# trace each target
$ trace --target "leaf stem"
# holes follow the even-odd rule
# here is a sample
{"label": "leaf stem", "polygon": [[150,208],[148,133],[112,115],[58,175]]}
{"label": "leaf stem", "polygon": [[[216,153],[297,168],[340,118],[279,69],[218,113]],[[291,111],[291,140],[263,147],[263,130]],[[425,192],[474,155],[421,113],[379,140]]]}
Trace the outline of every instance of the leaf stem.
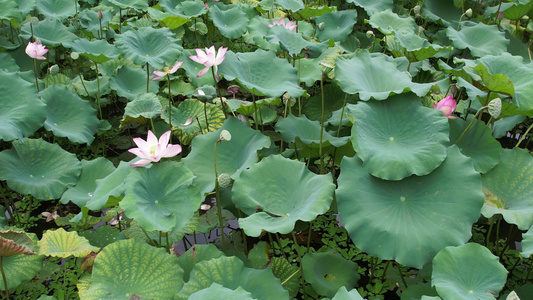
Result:
{"label": "leaf stem", "polygon": [[225,236],[223,222],[222,215],[221,200],[219,190],[218,178],[217,159],[217,145],[219,142],[218,140],[216,143],[215,141],[214,152],[214,158],[215,180],[215,188],[216,198],[217,214],[219,221],[219,225],[221,232],[222,250],[224,253],[225,249]]}
{"label": "leaf stem", "polygon": [[170,141],[168,142],[172,142],[172,117],[171,119],[172,111],[172,99],[170,81],[170,74],[167,74],[167,81],[169,88],[168,90],[169,94],[169,129],[171,132],[170,137]]}
{"label": "leaf stem", "polygon": [[97,102],[100,118],[100,119],[104,119],[103,118],[100,101],[100,88],[99,73],[98,66],[96,62],[95,63],[96,76],[97,84]]}
{"label": "leaf stem", "polygon": [[533,127],[533,122],[528,128],[526,131],[521,137],[517,144],[514,146],[515,148],[518,147],[521,143],[527,136]]}
{"label": "leaf stem", "polygon": [[36,65],[36,60],[34,57],[33,61],[33,65],[34,73],[36,84],[37,91],[40,92],[39,87],[37,74]]}
{"label": "leaf stem", "polygon": [[322,74],[320,83],[321,91],[321,127],[320,136],[319,147],[320,167],[320,174],[324,174],[324,168],[323,147],[323,135],[324,127],[325,103],[325,99],[323,83],[324,75]]}
{"label": "leaf stem", "polygon": [[466,133],[470,128],[471,127],[478,116],[483,110],[488,108],[488,106],[483,106],[477,111],[469,125],[467,127],[456,141],[454,144],[454,145],[458,144],[459,141],[463,138]]}
{"label": "leaf stem", "polygon": [[225,104],[222,98],[220,91],[219,92],[218,81],[215,73],[214,66],[210,68],[211,69],[213,77],[215,84],[216,91],[221,103],[222,109],[226,120],[228,117],[226,111]]}
{"label": "leaf stem", "polygon": [[3,266],[3,256],[0,256],[0,271],[3,279],[5,290],[6,295],[6,299],[9,299],[10,297],[8,288],[7,283],[6,277]]}

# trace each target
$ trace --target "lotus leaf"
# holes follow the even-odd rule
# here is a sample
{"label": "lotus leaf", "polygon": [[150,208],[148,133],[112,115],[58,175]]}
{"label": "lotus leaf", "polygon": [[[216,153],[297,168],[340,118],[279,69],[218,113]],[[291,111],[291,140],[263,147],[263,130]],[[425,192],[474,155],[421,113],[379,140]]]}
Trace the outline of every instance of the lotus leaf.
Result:
{"label": "lotus leaf", "polygon": [[459,21],[463,12],[460,8],[456,7],[453,0],[426,0],[424,3],[421,14],[431,20],[436,21],[440,21],[443,25],[456,28]]}
{"label": "lotus leaf", "polygon": [[357,158],[343,158],[341,165],[341,173],[338,181],[337,198],[339,215],[356,246],[365,252],[383,259],[394,259],[404,265],[419,268],[430,261],[437,252],[448,245],[461,245],[468,241],[471,235],[471,225],[478,220],[483,202],[480,175],[475,170],[470,159],[462,155],[456,146],[451,146],[448,150],[447,159],[433,172],[425,176],[411,176],[399,181],[387,181],[371,176],[363,167],[361,160]]}
{"label": "lotus leaf", "polygon": [[39,243],[40,247],[39,254],[57,257],[67,257],[71,256],[80,257],[85,257],[91,252],[98,252],[100,249],[89,244],[87,239],[78,235],[77,232],[67,232],[62,228],[52,231],[48,231],[44,233],[42,238]]}
{"label": "lotus leaf", "polygon": [[[288,142],[296,142],[297,140],[313,148],[318,148],[320,144],[320,132],[321,126],[318,121],[311,121],[304,115],[296,118],[294,115],[290,115],[285,118],[278,121],[276,125],[276,131],[280,132],[284,140]],[[333,136],[327,132],[323,131],[323,145],[327,146],[332,145],[336,147],[341,147],[349,142],[349,137],[342,137],[338,138]]]}
{"label": "lotus leaf", "polygon": [[229,299],[249,300],[257,299],[252,297],[252,294],[246,291],[240,286],[236,289],[232,290],[216,283],[212,283],[212,285],[206,289],[200,290],[196,292],[189,296],[188,300],[208,300]]}
{"label": "lotus leaf", "polygon": [[226,173],[230,174],[233,179],[237,178],[243,170],[249,167],[258,161],[257,150],[270,147],[271,142],[269,138],[259,132],[252,129],[237,119],[230,117],[224,122],[223,126],[216,131],[201,136],[197,136],[192,142],[190,154],[182,160],[193,172],[196,177],[193,183],[200,188],[202,194],[210,192],[214,189],[215,185],[214,154],[214,146],[218,139],[222,130],[227,130],[232,136],[231,140],[217,145],[217,168],[219,174]]}
{"label": "lotus leaf", "polygon": [[418,33],[418,27],[413,19],[408,17],[407,18],[403,18],[392,12],[392,11],[389,9],[372,14],[368,22],[371,26],[381,31],[383,34],[388,35],[394,33]]}
{"label": "lotus leaf", "polygon": [[[283,284],[283,286],[289,293],[291,297],[295,297],[297,295],[300,283],[300,269],[288,262],[286,258],[280,257],[272,257],[268,265],[272,271],[275,277],[280,279]],[[264,254],[268,254],[265,251]],[[263,267],[259,268],[262,269]]]}
{"label": "lotus leaf", "polygon": [[512,97],[515,93],[513,84],[508,77],[502,74],[490,74],[486,66],[481,63],[479,63],[476,67],[472,68],[478,72],[481,78],[482,84],[475,82],[473,82],[476,87],[484,91],[489,91],[506,94]]}
{"label": "lotus leaf", "polygon": [[522,249],[521,255],[525,258],[526,258],[530,257],[533,253],[533,227],[532,225],[527,232],[522,234],[522,239],[523,239],[521,243]]}
{"label": "lotus leaf", "polygon": [[93,230],[88,230],[81,233],[83,237],[84,237],[88,240],[90,244],[100,248],[106,247],[108,245],[117,241],[118,240],[118,236],[120,232],[116,229],[109,226],[101,226]]}
{"label": "lotus leaf", "polygon": [[289,55],[293,56],[301,53],[304,48],[308,47],[311,44],[303,38],[301,33],[294,32],[288,29],[283,26],[276,25],[271,27],[268,32],[266,36],[266,40],[270,43],[280,43],[282,49],[288,51]]}
{"label": "lotus leaf", "polygon": [[188,18],[184,18],[180,16],[176,16],[175,13],[170,13],[162,12],[156,9],[149,7],[148,10],[148,14],[151,18],[159,21],[160,22],[162,26],[167,27],[172,30],[173,30],[185,24],[190,21]]}
{"label": "lotus leaf", "polygon": [[14,255],[23,254],[30,255],[35,254],[37,241],[38,241],[34,233],[29,234],[25,232],[16,230],[0,230],[0,257],[9,257]]}
{"label": "lotus leaf", "polygon": [[[321,41],[325,41],[331,39],[335,41],[344,41],[352,31],[354,26],[357,21],[357,10],[344,10],[324,14],[316,18],[316,24],[318,24],[317,34],[317,38]],[[320,24],[324,23],[322,29]]]}
{"label": "lotus leaf", "polygon": [[398,40],[399,43],[406,51],[405,55],[410,62],[422,61],[433,56],[437,53],[445,48],[438,45],[434,45],[429,43],[426,39],[420,37],[420,36],[410,32],[411,33],[397,33],[393,36]]}
{"label": "lotus leaf", "polygon": [[482,57],[488,55],[499,55],[506,51],[509,41],[505,38],[505,34],[499,31],[495,25],[486,25],[482,23],[478,23],[474,25],[464,22],[462,28],[458,31],[451,27],[448,27],[447,32],[448,37],[452,40],[455,47],[459,49],[463,49],[468,48],[473,56]]}
{"label": "lotus leaf", "polygon": [[[510,19],[515,20],[521,19],[523,16],[529,13],[533,7],[533,3],[532,2],[524,1],[520,1],[518,2],[520,3],[512,3],[513,5],[503,11],[503,16]],[[525,2],[523,4],[519,2]]]}
{"label": "lotus leaf", "polygon": [[341,287],[332,299],[333,300],[366,300],[361,297],[359,293],[356,289],[352,289],[352,290],[348,292],[349,291],[345,288],[347,287]]}
{"label": "lotus leaf", "polygon": [[58,0],[39,0],[36,7],[39,13],[44,15],[48,19],[58,19],[60,20],[66,18],[71,17],[75,15],[79,9],[78,3],[76,1],[74,4],[68,1]]}
{"label": "lotus leaf", "polygon": [[100,252],[94,262],[91,285],[87,291],[82,294],[82,299],[121,299],[133,297],[159,299],[172,299],[183,286],[183,271],[177,263],[177,257],[166,253],[164,249],[151,247],[144,242],[137,239],[117,241],[109,245]]}
{"label": "lotus leaf", "polygon": [[527,151],[519,148],[513,149],[504,149],[502,154],[500,163],[489,172],[482,176],[483,188],[485,195],[485,205],[483,206],[482,213],[485,217],[489,218],[496,214],[501,214],[507,223],[516,225],[520,230],[527,230],[533,225],[533,175],[531,171],[533,167],[533,160]]}
{"label": "lotus leaf", "polygon": [[18,27],[20,23],[21,23],[23,18],[16,1],[9,0],[7,1],[2,1],[1,6],[2,4],[2,10],[0,13],[0,20],[5,20],[11,23],[13,26]]}
{"label": "lotus leaf", "polygon": [[157,117],[161,114],[162,107],[161,103],[156,95],[152,93],[145,93],[137,96],[133,101],[128,103],[124,111],[124,115],[121,123],[123,126],[125,122],[131,121],[143,124],[147,123],[149,119]]}
{"label": "lotus leaf", "polygon": [[179,16],[187,19],[196,18],[206,13],[207,11],[207,7],[206,9],[205,4],[200,1],[191,0],[188,0],[184,1],[180,1],[171,12],[174,13]]}
{"label": "lotus leaf", "polygon": [[[338,85],[333,84],[324,85],[324,119],[326,120],[330,119],[335,111],[340,112],[343,107],[345,100],[348,106],[348,103],[355,103],[357,99],[355,96],[346,94],[342,91]],[[309,98],[307,104],[303,108],[303,112],[310,120],[319,121],[321,120],[322,110],[322,93],[319,93]]]}
{"label": "lotus leaf", "polygon": [[469,243],[464,245],[456,247],[446,247],[437,254],[433,260],[433,268],[431,282],[436,288],[439,295],[445,299],[463,299],[467,300],[492,299],[496,299],[494,295],[498,293],[503,287],[506,281],[508,272],[503,265],[500,264],[498,257],[493,255],[490,250],[478,244],[473,243]]}
{"label": "lotus leaf", "polygon": [[347,0],[348,3],[353,3],[358,6],[363,8],[367,13],[367,14],[371,16],[375,14],[376,13],[388,10],[392,10],[394,7],[394,1],[392,0]]}
{"label": "lotus leaf", "polygon": [[[125,66],[121,67],[115,76],[110,77],[109,83],[111,88],[116,91],[119,96],[124,97],[131,101],[137,97],[138,95],[146,93],[146,80],[147,76],[146,72],[139,68],[136,69]],[[158,89],[158,83],[155,81],[150,81],[149,86],[149,93],[157,93]]]}
{"label": "lotus leaf", "polygon": [[235,290],[240,287],[251,294],[253,298],[260,300],[267,299],[277,300],[282,299],[288,299],[288,292],[282,286],[279,280],[274,277],[270,269],[258,270],[245,267],[243,262],[236,257],[224,257],[224,256],[206,261],[202,261],[195,265],[190,275],[190,279],[183,287],[177,296],[177,299],[188,299],[188,297],[198,291],[208,288],[214,283],[219,284],[228,289]]}
{"label": "lotus leaf", "polygon": [[40,99],[35,89],[35,85],[23,80],[20,76],[15,73],[10,73],[0,70],[0,140],[9,141],[29,136],[42,126],[46,117],[46,105]]}
{"label": "lotus leaf", "polygon": [[[42,267],[44,256],[40,255],[34,255],[18,254],[8,257],[1,257],[3,269],[6,277],[5,279],[7,282],[7,288],[10,289],[17,287],[19,284],[25,280],[30,280],[38,274]],[[5,289],[3,282],[0,286],[0,291],[4,291]],[[0,279],[5,280],[0,272]]]}
{"label": "lotus leaf", "polygon": [[130,164],[126,162],[121,161],[118,167],[111,173],[105,177],[100,179],[96,179],[96,188],[93,193],[89,194],[90,198],[86,203],[86,207],[94,211],[102,209],[106,204],[110,197],[118,197],[124,195],[124,180],[130,171],[131,169]]}
{"label": "lotus leaf", "polygon": [[90,41],[86,39],[82,39],[80,38],[68,43],[65,43],[65,47],[71,48],[75,52],[79,53],[80,55],[88,57],[92,61],[96,63],[102,63],[107,61],[110,59],[116,59],[119,57],[119,53],[115,47],[104,40],[100,40]]}
{"label": "lotus leaf", "polygon": [[197,244],[196,246],[189,249],[184,254],[179,257],[178,263],[184,272],[183,278],[185,282],[188,282],[190,278],[190,274],[196,264],[203,261],[208,261],[212,259],[217,258],[224,256],[224,253],[217,249],[215,245],[211,244]]}
{"label": "lotus leaf", "polygon": [[21,32],[20,36],[29,41],[31,37],[39,38],[43,45],[55,46],[59,45],[63,43],[71,42],[79,37],[69,31],[67,27],[61,23],[61,21],[57,19],[46,19],[39,22],[39,24],[33,27],[33,35],[29,24],[31,23],[29,22],[25,24],[21,27]]}
{"label": "lotus leaf", "polygon": [[[248,16],[243,12],[241,7],[237,6],[234,6],[225,10],[221,10],[218,6],[212,6],[209,12],[209,16],[213,21],[214,25],[219,29],[221,34],[226,37],[230,39],[235,39],[241,37],[245,33],[248,26],[249,22]],[[201,2],[195,1],[194,2],[202,4]]]}
{"label": "lotus leaf", "polygon": [[317,81],[321,79],[322,74],[319,63],[315,59],[310,59],[302,58],[297,61],[298,66],[299,70],[299,81],[305,83],[306,87],[311,87]]}
{"label": "lotus leaf", "polygon": [[239,219],[239,225],[247,235],[258,237],[263,230],[268,232],[286,234],[292,231],[297,220],[311,221],[328,210],[331,204],[335,187],[329,175],[317,175],[308,170],[303,162],[287,159],[279,155],[267,157],[247,170],[243,171],[235,181],[232,191],[232,200],[236,206],[249,216]]}
{"label": "lotus leaf", "polygon": [[286,60],[276,57],[275,52],[269,52],[259,49],[254,52],[244,53],[235,53],[231,51],[227,51],[225,61],[219,66],[219,73],[223,75],[228,80],[236,80],[255,95],[262,96],[278,97],[288,92],[292,98],[301,96],[305,91],[298,86],[297,72],[296,68],[292,67]]}
{"label": "lotus leaf", "polygon": [[105,0],[108,2],[120,8],[121,9],[132,9],[138,11],[146,10],[148,6],[148,2],[147,2],[143,0]]}

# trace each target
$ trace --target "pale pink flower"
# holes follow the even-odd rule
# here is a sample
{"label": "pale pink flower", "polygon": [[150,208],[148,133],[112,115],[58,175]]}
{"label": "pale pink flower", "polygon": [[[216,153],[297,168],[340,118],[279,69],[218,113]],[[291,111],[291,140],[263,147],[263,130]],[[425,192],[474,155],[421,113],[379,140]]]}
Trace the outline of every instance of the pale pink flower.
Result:
{"label": "pale pink flower", "polygon": [[269,27],[274,27],[272,26],[277,25],[282,26],[292,31],[294,31],[298,25],[296,24],[292,24],[293,21],[289,21],[286,23],[285,24],[285,19],[281,19],[280,21],[273,21],[273,24],[268,24]]}
{"label": "pale pink flower", "polygon": [[215,73],[217,72],[217,66],[221,64],[225,58],[225,54],[228,48],[223,47],[221,46],[218,50],[218,54],[213,45],[209,48],[205,48],[205,52],[200,49],[195,49],[197,54],[198,55],[188,57],[197,63],[204,64],[205,68],[200,71],[196,77],[200,77],[206,74],[210,67],[214,67]]}
{"label": "pale pink flower", "polygon": [[205,93],[202,89],[198,89],[198,94],[201,95],[205,95]]}
{"label": "pale pink flower", "polygon": [[171,68],[165,67],[162,71],[156,70],[151,73],[151,74],[155,76],[149,80],[154,81],[158,81],[165,77],[166,76],[174,73],[180,68],[183,63],[182,61],[177,61]]}
{"label": "pale pink flower", "polygon": [[146,141],[141,138],[134,138],[133,140],[138,147],[139,148],[133,148],[128,150],[129,152],[134,154],[141,158],[141,160],[130,164],[133,167],[142,167],[147,165],[151,162],[158,162],[162,158],[167,157],[165,158],[173,157],[179,154],[182,150],[181,145],[173,145],[169,143],[171,132],[170,130],[164,133],[158,140],[156,136],[149,129],[147,139]]}
{"label": "pale pink flower", "polygon": [[26,48],[25,49],[26,54],[32,58],[41,60],[45,60],[46,59],[43,55],[47,53],[49,50],[45,48],[46,47],[41,44],[36,42],[29,42]]}
{"label": "pale pink flower", "polygon": [[456,101],[453,99],[452,95],[449,95],[443,99],[436,104],[433,104],[433,108],[436,109],[443,111],[443,115],[451,119],[456,119],[456,117],[451,115],[455,110],[457,105]]}

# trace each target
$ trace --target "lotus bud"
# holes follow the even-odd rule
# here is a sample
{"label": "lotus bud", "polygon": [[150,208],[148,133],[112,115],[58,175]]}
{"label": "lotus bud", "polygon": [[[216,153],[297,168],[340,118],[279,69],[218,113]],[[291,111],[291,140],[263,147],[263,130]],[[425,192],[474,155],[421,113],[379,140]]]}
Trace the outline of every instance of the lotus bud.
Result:
{"label": "lotus bud", "polygon": [[228,89],[227,91],[232,94],[234,94],[238,92],[240,88],[240,86],[236,85],[231,85],[227,87],[229,88]]}
{"label": "lotus bud", "polygon": [[413,12],[417,15],[421,14],[420,13],[421,8],[420,5],[416,5],[413,9]]}
{"label": "lotus bud", "polygon": [[373,37],[374,35],[373,31],[372,30],[368,30],[366,33],[366,37],[369,39]]}
{"label": "lotus bud", "polygon": [[226,173],[223,173],[218,176],[217,180],[220,187],[223,188],[227,187],[231,185],[231,179],[232,181],[230,174]]}
{"label": "lotus bud", "polygon": [[70,55],[73,60],[77,60],[79,58],[79,54],[76,52],[72,52]]}
{"label": "lotus bud", "polygon": [[504,17],[503,12],[499,12],[498,16],[498,20],[500,20],[500,22],[503,18]]}
{"label": "lotus bud", "polygon": [[50,75],[55,75],[59,73],[59,66],[56,64],[52,65],[49,69]]}
{"label": "lotus bud", "polygon": [[319,30],[323,30],[324,26],[325,26],[325,22],[322,22],[318,24],[318,28]]}
{"label": "lotus bud", "polygon": [[37,26],[39,23],[39,19],[36,17],[32,17],[29,19],[30,23],[34,26]]}
{"label": "lotus bud", "polygon": [[230,132],[226,130],[222,130],[219,137],[219,141],[229,141],[231,140],[231,136]]}
{"label": "lotus bud", "polygon": [[99,10],[98,13],[98,19],[100,19],[100,21],[103,17],[102,11]]}
{"label": "lotus bud", "polygon": [[425,29],[421,26],[419,26],[418,35],[420,36]]}
{"label": "lotus bud", "polygon": [[470,7],[465,13],[465,15],[469,18],[473,17],[472,16],[473,11],[472,10]]}
{"label": "lotus bud", "polygon": [[440,101],[436,104],[432,105],[434,109],[437,109],[442,111],[444,116],[449,118],[451,119],[455,119],[456,117],[451,115],[455,110],[457,105],[456,101],[453,98],[451,94]]}
{"label": "lotus bud", "polygon": [[501,112],[502,106],[502,102],[500,98],[496,98],[492,100],[491,100],[488,105],[488,111],[491,116],[495,119],[497,119],[499,116]]}

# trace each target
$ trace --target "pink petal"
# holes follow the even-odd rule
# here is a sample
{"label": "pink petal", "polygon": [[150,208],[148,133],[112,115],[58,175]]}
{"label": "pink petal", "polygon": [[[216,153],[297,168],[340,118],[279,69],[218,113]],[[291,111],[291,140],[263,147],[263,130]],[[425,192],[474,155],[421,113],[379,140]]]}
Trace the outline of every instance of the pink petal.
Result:
{"label": "pink petal", "polygon": [[170,139],[171,131],[169,130],[163,134],[159,139],[159,140],[158,144],[161,145],[162,148],[166,148],[168,144]]}
{"label": "pink petal", "polygon": [[200,71],[196,77],[199,78],[197,77],[201,77],[205,75],[208,71],[210,67],[205,67],[207,68],[204,68],[201,70]]}
{"label": "pink petal", "polygon": [[150,160],[142,159],[138,161],[133,163],[130,163],[130,166],[135,167],[143,167],[147,165],[151,162]]}
{"label": "pink petal", "polygon": [[218,65],[222,63],[225,58],[225,54],[228,49],[227,47],[225,48],[221,46],[218,51],[215,61],[215,65]]}
{"label": "pink petal", "polygon": [[171,74],[175,73],[182,65],[183,63],[183,61],[179,61],[175,63],[172,67],[169,72]]}
{"label": "pink petal", "polygon": [[150,131],[149,129],[147,138],[147,142],[149,146],[150,147],[151,147],[158,144],[158,140],[157,138],[151,130]]}
{"label": "pink petal", "polygon": [[275,25],[273,24],[267,24],[268,27],[273,27]]}
{"label": "pink petal", "polygon": [[179,145],[169,145],[167,148],[162,151],[161,156],[166,158],[173,157],[177,155],[182,151],[182,147]]}
{"label": "pink petal", "polygon": [[149,149],[150,147],[150,146],[146,141],[141,138],[133,138],[134,143],[141,149]]}

